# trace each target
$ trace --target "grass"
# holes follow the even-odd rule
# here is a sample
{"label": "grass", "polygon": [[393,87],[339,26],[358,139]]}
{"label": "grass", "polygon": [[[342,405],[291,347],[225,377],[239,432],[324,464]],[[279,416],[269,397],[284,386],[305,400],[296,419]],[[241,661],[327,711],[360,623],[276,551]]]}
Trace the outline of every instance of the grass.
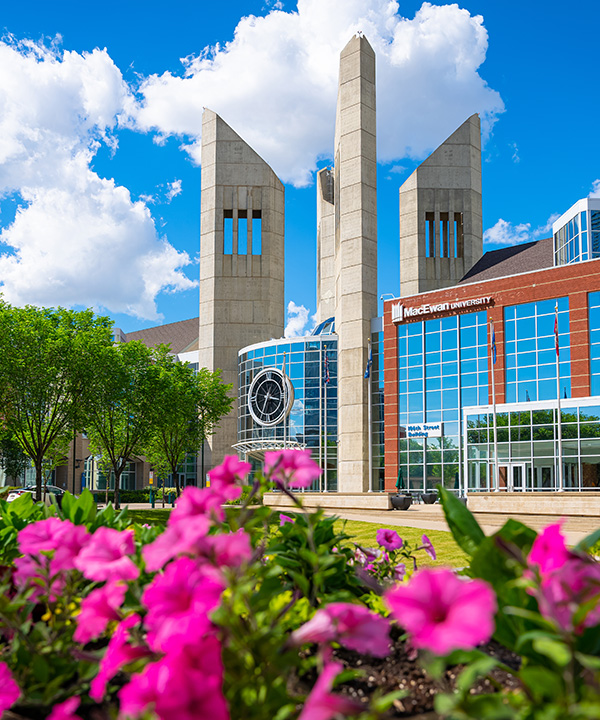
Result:
{"label": "grass", "polygon": [[[433,561],[424,551],[418,552],[417,559],[419,566],[435,566],[446,565],[454,567],[463,567],[469,564],[468,556],[461,550],[454,540],[451,533],[446,531],[432,530],[425,531],[415,528],[395,526],[391,528],[398,532],[401,538],[415,548],[421,545],[421,539],[424,532],[430,539],[436,551],[437,560]],[[382,527],[386,527],[385,523],[380,524],[348,520],[339,520],[335,528],[339,530],[343,528],[350,537],[350,541],[365,547],[377,547],[376,532]]]}
{"label": "grass", "polygon": [[[437,554],[437,561],[431,560],[427,554],[422,551],[417,556],[419,566],[431,566],[448,565],[454,567],[463,567],[468,565],[468,556],[457,546],[450,532],[431,530],[425,532],[433,544]],[[385,527],[385,523],[380,524],[348,520],[339,520],[335,527],[339,532],[343,528],[350,537],[349,541],[365,547],[376,547],[376,532],[381,527]],[[140,524],[159,525],[166,525],[171,509],[156,508],[147,510],[133,509],[129,510],[129,516],[132,521]],[[394,527],[401,537],[415,547],[420,546],[423,530],[409,527]]]}
{"label": "grass", "polygon": [[171,509],[172,508],[159,508],[146,510],[138,509],[129,509],[128,516],[133,522],[141,524],[156,525],[166,525]]}

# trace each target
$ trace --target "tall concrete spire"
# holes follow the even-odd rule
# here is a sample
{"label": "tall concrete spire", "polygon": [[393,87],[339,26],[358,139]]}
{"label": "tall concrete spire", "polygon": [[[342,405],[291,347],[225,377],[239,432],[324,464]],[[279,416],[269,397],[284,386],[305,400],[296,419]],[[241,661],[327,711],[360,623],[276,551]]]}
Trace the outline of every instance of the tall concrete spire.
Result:
{"label": "tall concrete spire", "polygon": [[[203,116],[202,141],[199,364],[211,370],[221,369],[223,382],[233,384],[232,397],[238,397],[238,348],[273,337],[281,337],[284,329],[284,187],[267,163],[214,112],[206,109]],[[231,446],[237,441],[237,400],[231,413],[221,421],[219,430],[208,440],[205,471],[221,462],[225,454],[235,453]]]}
{"label": "tall concrete spire", "polygon": [[371,319],[377,315],[377,228],[375,54],[365,37],[355,35],[341,52],[335,139],[334,199],[335,315],[338,339],[338,489],[343,492],[366,492],[371,486],[368,469],[368,417],[367,382],[364,378],[368,343],[371,333]]}
{"label": "tall concrete spire", "polygon": [[414,171],[400,189],[400,273],[401,295],[405,296],[455,285],[482,256],[482,219],[480,123],[478,115],[474,113]]}

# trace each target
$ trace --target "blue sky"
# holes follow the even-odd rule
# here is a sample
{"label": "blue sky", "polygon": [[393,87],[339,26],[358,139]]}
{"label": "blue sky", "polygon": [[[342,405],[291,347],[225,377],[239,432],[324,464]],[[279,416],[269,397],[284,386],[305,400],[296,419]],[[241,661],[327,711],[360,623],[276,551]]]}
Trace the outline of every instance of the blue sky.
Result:
{"label": "blue sky", "polygon": [[378,125],[379,293],[398,293],[398,188],[422,159],[473,112],[481,112],[485,133],[483,155],[484,230],[487,249],[549,236],[548,222],[581,197],[600,192],[596,34],[600,12],[596,0],[577,3],[577,13],[567,13],[563,2],[470,1],[449,6],[384,0],[301,0],[297,2],[158,2],[154,0],[93,3],[39,1],[1,4],[0,21],[0,289],[9,302],[90,306],[109,315],[126,331],[197,316],[200,185],[199,149],[202,106],[215,110],[271,164],[286,184],[286,302],[301,308],[289,330],[307,329],[315,309],[315,169],[331,162],[339,51],[358,28],[366,34],[378,53]]}

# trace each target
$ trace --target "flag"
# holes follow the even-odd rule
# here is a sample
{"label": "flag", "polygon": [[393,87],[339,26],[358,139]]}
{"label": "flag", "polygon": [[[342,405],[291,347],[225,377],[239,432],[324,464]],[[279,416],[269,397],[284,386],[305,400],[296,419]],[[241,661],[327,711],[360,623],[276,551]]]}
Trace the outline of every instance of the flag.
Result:
{"label": "flag", "polygon": [[559,356],[559,345],[558,322],[558,303],[556,303],[555,308],[555,323],[554,325],[555,343],[557,359]]}
{"label": "flag", "polygon": [[495,333],[494,323],[493,320],[490,320],[491,328],[491,344],[493,364],[496,364],[497,356]]}
{"label": "flag", "polygon": [[368,359],[364,375],[365,380],[370,378],[372,362],[372,347],[370,342],[369,345]]}
{"label": "flag", "polygon": [[326,385],[330,382],[329,365],[328,357],[327,352],[327,347],[325,344],[324,350],[325,354],[324,361],[324,381]]}
{"label": "flag", "polygon": [[530,402],[530,397],[527,389],[526,392],[526,401],[529,402]]}

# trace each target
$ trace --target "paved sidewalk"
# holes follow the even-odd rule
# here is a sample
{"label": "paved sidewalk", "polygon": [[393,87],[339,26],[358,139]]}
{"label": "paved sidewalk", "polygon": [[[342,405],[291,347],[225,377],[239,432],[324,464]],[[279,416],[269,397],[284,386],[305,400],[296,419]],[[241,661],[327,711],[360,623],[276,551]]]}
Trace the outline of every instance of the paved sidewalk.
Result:
{"label": "paved sidewalk", "polygon": [[[394,511],[382,512],[370,510],[342,510],[338,511],[326,510],[327,515],[337,515],[345,519],[373,523],[382,526],[400,526],[431,530],[449,531],[441,505],[428,505],[414,504],[406,511]],[[509,517],[524,523],[538,531],[547,525],[558,521],[560,516],[515,514],[507,515],[492,513],[475,513],[475,517],[485,533],[489,535],[501,528]],[[566,535],[568,544],[575,545],[582,539],[600,527],[600,518],[567,516],[563,527]]]}
{"label": "paved sidewalk", "polygon": [[[344,519],[373,523],[383,527],[395,527],[400,526],[431,530],[448,531],[442,508],[439,504],[432,505],[414,504],[406,511],[395,511],[326,509],[326,515],[336,515]],[[552,515],[481,513],[475,513],[476,519],[486,534],[491,534],[501,528],[509,517],[524,523],[538,531],[544,527],[559,520],[560,515]],[[565,516],[563,528],[569,544],[574,545],[600,527],[600,517]],[[130,503],[129,509],[152,510],[150,503]],[[156,503],[156,509],[162,509],[162,503]],[[165,509],[171,509],[171,504],[165,503]]]}

